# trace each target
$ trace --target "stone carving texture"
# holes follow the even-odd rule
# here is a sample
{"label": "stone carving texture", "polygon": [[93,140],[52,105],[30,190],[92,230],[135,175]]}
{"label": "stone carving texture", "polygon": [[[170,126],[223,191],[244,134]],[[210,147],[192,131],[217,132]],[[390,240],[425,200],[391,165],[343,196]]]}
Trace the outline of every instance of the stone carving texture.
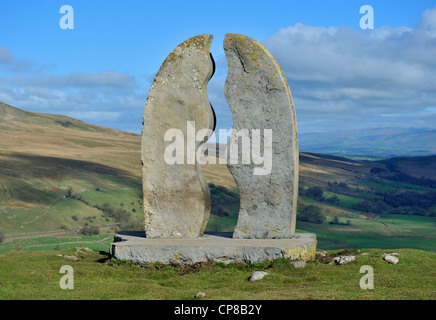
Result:
{"label": "stone carving texture", "polygon": [[[272,129],[272,168],[270,174],[260,175],[254,175],[254,169],[258,166],[252,162],[246,164],[242,164],[241,145],[241,139],[239,139],[239,160],[238,164],[232,164],[228,157],[228,166],[237,184],[240,194],[240,208],[238,222],[233,235],[234,238],[250,239],[277,238],[285,239],[293,237],[295,231],[296,211],[298,192],[298,164],[299,160],[296,117],[292,98],[288,83],[281,68],[270,52],[260,43],[248,37],[235,34],[226,34],[224,42],[224,48],[228,63],[229,69],[225,87],[225,96],[233,114],[233,131],[260,129],[261,134],[266,129]],[[235,139],[234,132],[231,139]],[[229,142],[228,150],[231,151]],[[264,141],[262,135],[260,141]]]}
{"label": "stone carving texture", "polygon": [[205,136],[203,141],[195,142],[194,150],[184,143],[184,163],[169,164],[164,160],[165,149],[175,141],[164,141],[165,133],[170,129],[178,129],[183,133],[185,141],[188,137],[187,121],[195,121],[195,137],[200,129],[213,129],[215,124],[214,113],[207,97],[207,84],[214,72],[214,62],[209,50],[213,35],[201,35],[192,38],[182,43],[167,57],[157,74],[149,92],[145,107],[142,131],[142,172],[146,238],[197,238],[203,235],[210,213],[210,194],[199,164],[188,161],[193,154],[210,136]]}

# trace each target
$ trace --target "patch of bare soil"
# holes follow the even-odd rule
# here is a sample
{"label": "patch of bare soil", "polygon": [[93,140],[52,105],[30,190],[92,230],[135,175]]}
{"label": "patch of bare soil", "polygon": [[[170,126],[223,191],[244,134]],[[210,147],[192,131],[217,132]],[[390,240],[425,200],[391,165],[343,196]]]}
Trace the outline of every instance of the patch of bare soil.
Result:
{"label": "patch of bare soil", "polygon": [[342,256],[346,256],[355,255],[359,252],[357,249],[346,249],[339,252],[324,256],[317,254],[314,261],[312,262],[317,263],[328,264],[332,262],[334,258]]}

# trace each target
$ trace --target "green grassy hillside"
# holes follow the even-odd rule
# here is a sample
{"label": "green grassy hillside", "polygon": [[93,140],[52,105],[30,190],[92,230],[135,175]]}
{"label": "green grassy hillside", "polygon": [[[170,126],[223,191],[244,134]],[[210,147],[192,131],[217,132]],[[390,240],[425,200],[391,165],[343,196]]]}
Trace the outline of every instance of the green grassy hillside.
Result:
{"label": "green grassy hillside", "polygon": [[[43,245],[37,246],[24,242],[29,240],[57,236],[61,244],[65,237],[76,237],[74,242],[79,243],[82,236],[92,236],[96,230],[105,238],[120,229],[141,229],[143,220],[141,186],[140,153],[140,136],[133,134],[91,125],[67,117],[26,112],[0,103],[0,241],[0,251],[45,249]],[[436,230],[436,198],[431,199],[431,195],[436,189],[431,181],[436,175],[436,157],[399,158],[370,161],[355,160],[341,157],[302,153],[300,157],[300,194],[298,208],[300,218],[314,205],[324,219],[323,223],[301,220],[296,224],[299,232],[313,232],[318,235],[319,247],[325,249],[354,248],[412,248],[436,252],[435,238]],[[212,213],[207,231],[232,231],[236,224],[239,207],[239,197],[236,185],[226,165],[203,165],[203,171],[210,186],[212,198]]]}

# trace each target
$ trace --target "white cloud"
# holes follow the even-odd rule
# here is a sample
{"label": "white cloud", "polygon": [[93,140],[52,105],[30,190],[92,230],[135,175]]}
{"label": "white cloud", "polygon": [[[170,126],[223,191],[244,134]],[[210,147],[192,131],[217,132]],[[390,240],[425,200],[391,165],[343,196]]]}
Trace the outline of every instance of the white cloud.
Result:
{"label": "white cloud", "polygon": [[7,48],[0,46],[0,64],[4,64],[4,65],[13,63],[14,58],[13,60],[13,55],[11,51]]}
{"label": "white cloud", "polygon": [[34,76],[36,75],[12,76],[0,78],[0,83],[5,85],[26,86],[50,88],[95,88],[100,87],[124,89],[132,89],[138,87],[135,77],[128,74],[115,71],[105,71],[97,73],[75,72],[68,74],[46,75]]}
{"label": "white cloud", "polygon": [[423,31],[429,35],[431,37],[435,38],[436,36],[436,10],[434,9],[428,9],[423,12],[420,23],[419,24],[419,29]]}
{"label": "white cloud", "polygon": [[[431,126],[432,116],[426,121],[423,111],[426,107],[436,105],[436,20],[436,8],[424,11],[416,28],[400,27],[382,27],[371,30],[358,30],[345,27],[316,27],[299,24],[282,29],[267,39],[264,43],[281,65],[289,81],[302,131],[317,129],[314,120],[327,123],[324,129],[328,130],[367,125],[371,121],[383,114],[416,113],[422,117],[418,120],[419,116],[409,118],[421,125]],[[302,126],[314,122],[310,127]],[[347,118],[347,123],[341,120]]]}
{"label": "white cloud", "polygon": [[38,76],[33,74],[5,76],[0,77],[0,101],[29,111],[59,114],[68,116],[95,124],[119,129],[128,127],[133,131],[139,133],[141,128],[141,118],[146,97],[146,94],[140,91],[135,77],[131,75],[114,71],[104,71],[97,73],[91,73],[77,72],[68,74],[50,75],[42,75]]}
{"label": "white cloud", "polygon": [[54,64],[47,65],[43,65],[36,62],[37,61],[32,61],[24,59],[16,59],[13,54],[11,50],[0,45],[0,71],[4,71],[12,73],[29,73],[36,74],[40,73],[45,70],[52,69],[54,66]]}

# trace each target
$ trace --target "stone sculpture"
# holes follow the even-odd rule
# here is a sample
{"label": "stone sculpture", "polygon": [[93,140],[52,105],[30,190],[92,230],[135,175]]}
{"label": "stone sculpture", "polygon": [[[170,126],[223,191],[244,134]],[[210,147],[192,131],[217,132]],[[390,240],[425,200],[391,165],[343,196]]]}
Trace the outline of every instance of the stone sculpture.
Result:
{"label": "stone sculpture", "polygon": [[[145,229],[147,238],[197,238],[203,235],[210,213],[210,195],[208,186],[205,181],[200,166],[195,159],[195,152],[210,136],[204,136],[202,141],[196,141],[194,146],[182,145],[184,152],[181,163],[168,163],[164,157],[168,147],[174,141],[165,141],[168,130],[179,130],[182,135],[182,143],[192,134],[195,138],[199,130],[206,129],[213,130],[215,123],[214,113],[207,97],[207,84],[214,72],[214,62],[209,49],[213,35],[199,35],[188,40],[179,45],[174,50],[165,60],[157,74],[151,87],[145,106],[142,131],[142,169],[143,191],[145,218]],[[195,128],[189,127],[189,124],[194,124]]]}
{"label": "stone sculpture", "polygon": [[[240,35],[229,34],[225,36],[224,47],[229,66],[229,71],[225,86],[225,95],[234,116],[234,126],[228,152],[229,156],[228,166],[238,185],[241,200],[238,224],[232,237],[232,233],[207,234],[203,236],[210,210],[210,197],[208,187],[203,178],[198,162],[189,160],[209,137],[215,124],[213,110],[207,98],[206,86],[213,74],[214,64],[210,52],[211,35],[203,35],[192,38],[178,46],[166,59],[155,78],[145,106],[142,139],[142,163],[145,222],[145,232],[122,232],[116,235],[109,249],[113,258],[141,263],[185,264],[190,265],[201,262],[214,261],[226,263],[255,263],[282,258],[309,260],[315,257],[317,240],[315,234],[294,234],[298,185],[298,149],[296,120],[292,97],[286,80],[278,64],[269,52],[257,41]],[[177,129],[181,136],[195,135],[205,128],[210,132],[194,144],[183,149],[182,157],[173,164],[165,160],[166,151],[174,142],[165,138],[167,131]],[[250,162],[239,162],[245,154],[242,142],[234,143],[240,132],[248,134]],[[259,152],[263,149],[265,154],[270,153],[271,165],[259,168]],[[238,148],[236,155],[238,161],[232,162],[232,148],[235,144]],[[195,128],[189,127],[189,123],[195,121]]]}
{"label": "stone sculpture", "polygon": [[[287,81],[281,68],[270,52],[259,42],[248,37],[236,34],[226,34],[224,42],[224,48],[228,63],[229,69],[225,85],[225,96],[233,114],[233,131],[228,147],[229,155],[233,144],[238,146],[239,162],[233,164],[230,158],[227,165],[237,184],[240,194],[240,208],[238,221],[233,237],[247,239],[286,239],[294,236],[295,229],[299,171],[298,166],[299,160],[296,118],[292,97]],[[250,134],[252,149],[258,141],[254,139],[253,129],[261,131],[260,142],[266,143],[265,133],[270,131],[272,142],[270,149],[265,148],[265,152],[271,152],[272,163],[270,172],[263,174],[256,174],[256,164],[253,158],[249,163],[242,163],[242,139],[238,139],[235,133],[245,130]]]}

